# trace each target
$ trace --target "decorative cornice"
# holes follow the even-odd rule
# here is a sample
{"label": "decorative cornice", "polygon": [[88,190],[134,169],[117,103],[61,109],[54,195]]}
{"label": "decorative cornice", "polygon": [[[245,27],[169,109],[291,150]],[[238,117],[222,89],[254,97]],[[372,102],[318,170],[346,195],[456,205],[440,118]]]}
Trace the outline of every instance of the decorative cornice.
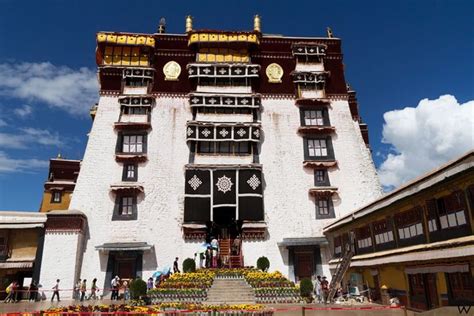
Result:
{"label": "decorative cornice", "polygon": [[265,93],[261,93],[262,99],[289,99],[293,100],[296,98],[294,94],[279,94]]}
{"label": "decorative cornice", "polygon": [[349,99],[349,95],[347,94],[328,94],[326,95],[328,99],[333,100],[347,100]]}
{"label": "decorative cornice", "polygon": [[193,57],[196,55],[193,53],[186,53],[168,52],[163,52],[157,51],[156,53],[155,51],[155,56],[169,56],[186,57]]}

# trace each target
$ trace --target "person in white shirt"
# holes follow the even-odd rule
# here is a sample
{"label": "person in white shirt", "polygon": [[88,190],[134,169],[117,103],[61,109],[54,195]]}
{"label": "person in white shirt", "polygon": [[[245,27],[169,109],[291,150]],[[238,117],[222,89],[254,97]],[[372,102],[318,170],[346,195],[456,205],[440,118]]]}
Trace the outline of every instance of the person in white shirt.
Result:
{"label": "person in white shirt", "polygon": [[57,297],[57,301],[60,302],[59,289],[59,285],[60,279],[57,279],[55,284],[52,289],[54,290],[53,293],[51,300],[52,303],[53,301],[55,296]]}

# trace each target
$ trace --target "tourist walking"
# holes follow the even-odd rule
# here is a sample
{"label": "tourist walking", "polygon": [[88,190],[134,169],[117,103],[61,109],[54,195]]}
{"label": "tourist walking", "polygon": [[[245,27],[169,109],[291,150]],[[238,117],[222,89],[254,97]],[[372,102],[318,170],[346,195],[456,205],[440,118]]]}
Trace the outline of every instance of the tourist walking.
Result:
{"label": "tourist walking", "polygon": [[32,280],[32,281],[29,287],[29,301],[35,301],[37,300],[38,288],[38,287],[35,280]]}
{"label": "tourist walking", "polygon": [[205,253],[205,266],[206,268],[210,268],[211,266],[212,251],[210,246],[208,247],[207,248],[207,249]]}
{"label": "tourist walking", "polygon": [[96,300],[97,298],[96,292],[98,291],[98,288],[96,284],[97,280],[95,277],[92,282],[91,289],[91,293],[88,299],[91,299]]}
{"label": "tourist walking", "polygon": [[130,291],[129,287],[128,282],[129,281],[125,280],[122,285],[124,292],[124,300],[127,301],[130,299]]}
{"label": "tourist walking", "polygon": [[84,279],[81,285],[80,290],[81,294],[80,299],[81,302],[85,300],[84,299],[86,294],[86,291],[87,287],[86,282],[88,280]]}
{"label": "tourist walking", "polygon": [[75,300],[79,300],[80,298],[80,293],[81,283],[82,283],[80,278],[74,286],[73,293],[73,299]]}
{"label": "tourist walking", "polygon": [[176,257],[174,262],[173,265],[173,273],[180,273],[180,271],[178,265],[178,259],[180,258]]}
{"label": "tourist walking", "polygon": [[315,296],[317,303],[321,303],[321,276],[319,275],[318,274],[314,282],[314,286]]}
{"label": "tourist walking", "polygon": [[8,303],[14,301],[14,298],[16,290],[16,281],[14,281],[10,283],[10,284],[6,289],[7,296],[4,301],[4,303]]}
{"label": "tourist walking", "polygon": [[57,301],[60,302],[59,290],[60,292],[59,287],[60,279],[57,279],[56,282],[56,284],[52,287],[53,291],[53,296],[52,294],[51,302],[55,301],[54,300],[55,295],[57,297]]}
{"label": "tourist walking", "polygon": [[324,305],[325,304],[326,304],[328,299],[329,285],[329,284],[326,277],[324,276],[322,277],[321,286],[321,293]]}
{"label": "tourist walking", "polygon": [[240,236],[237,236],[233,241],[232,247],[232,251],[233,255],[238,255],[240,252]]}
{"label": "tourist walking", "polygon": [[120,278],[118,276],[114,276],[116,277],[112,279],[111,284],[111,291],[112,289],[111,296],[111,300],[118,300],[118,290],[119,282]]}
{"label": "tourist walking", "polygon": [[217,260],[219,248],[219,244],[217,239],[215,238],[214,237],[211,241],[212,255],[212,266],[213,268],[217,268]]}

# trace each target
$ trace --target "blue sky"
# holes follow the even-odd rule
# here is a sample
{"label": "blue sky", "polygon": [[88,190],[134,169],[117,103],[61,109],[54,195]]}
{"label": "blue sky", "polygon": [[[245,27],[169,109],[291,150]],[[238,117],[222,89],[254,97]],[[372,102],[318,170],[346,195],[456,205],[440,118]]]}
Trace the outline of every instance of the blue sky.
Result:
{"label": "blue sky", "polygon": [[60,152],[68,158],[78,159],[82,157],[91,123],[87,111],[97,98],[95,90],[95,33],[100,30],[151,33],[155,31],[160,17],[166,17],[168,33],[184,33],[184,17],[190,13],[194,18],[194,27],[236,30],[251,29],[253,14],[262,15],[262,29],[264,33],[304,36],[324,36],[326,26],[331,26],[336,37],[342,38],[347,80],[357,92],[362,116],[369,127],[374,159],[385,187],[396,186],[425,171],[474,147],[473,143],[474,91],[474,26],[474,1],[333,1],[150,1],[20,1],[0,0],[0,154],[0,210],[38,210],[44,182],[47,176],[47,160]]}

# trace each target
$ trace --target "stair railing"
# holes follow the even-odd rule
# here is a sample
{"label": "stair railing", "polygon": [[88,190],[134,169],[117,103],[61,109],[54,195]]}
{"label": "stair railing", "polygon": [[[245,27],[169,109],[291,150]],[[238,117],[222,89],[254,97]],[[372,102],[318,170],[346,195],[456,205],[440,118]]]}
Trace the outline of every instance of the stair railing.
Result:
{"label": "stair railing", "polygon": [[335,295],[338,289],[338,286],[343,279],[345,274],[350,266],[351,260],[354,254],[353,243],[354,238],[352,233],[349,239],[344,248],[344,252],[342,258],[338,263],[334,274],[329,287],[329,292],[326,301],[329,302],[333,301]]}

